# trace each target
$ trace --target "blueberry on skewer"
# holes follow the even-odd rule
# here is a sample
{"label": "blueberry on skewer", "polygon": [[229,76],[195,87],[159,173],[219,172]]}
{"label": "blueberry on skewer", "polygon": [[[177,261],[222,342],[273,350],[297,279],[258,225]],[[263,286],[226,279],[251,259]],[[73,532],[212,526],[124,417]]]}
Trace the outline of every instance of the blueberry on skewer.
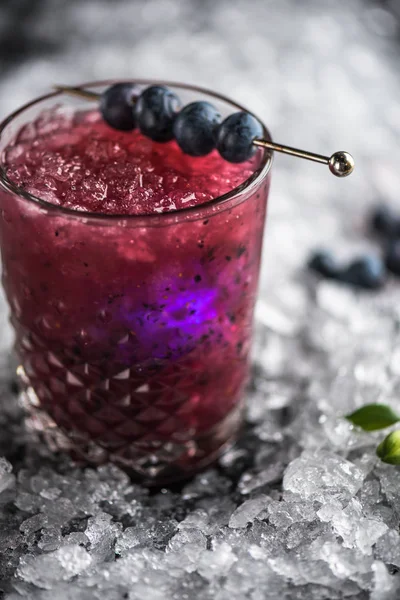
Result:
{"label": "blueberry on skewer", "polygon": [[176,117],[173,128],[173,132],[176,140],[183,152],[191,156],[203,156],[209,153],[215,148],[216,142],[216,133],[221,120],[221,115],[213,105],[205,101],[200,101],[191,103],[182,109]]}
{"label": "blueberry on skewer", "polygon": [[222,157],[226,160],[233,163],[239,163],[250,159],[255,154],[257,147],[253,144],[254,140],[262,137],[263,133],[263,129],[259,121],[249,114],[244,112],[237,112],[227,117],[218,129],[217,140],[217,148]]}
{"label": "blueberry on skewer", "polygon": [[145,89],[139,96],[136,102],[135,109],[135,114],[139,128],[142,134],[157,142],[166,142],[172,140],[174,136],[173,129],[174,120],[181,105],[178,96],[165,86],[152,86]]}
{"label": "blueberry on skewer", "polygon": [[129,131],[134,129],[136,125],[134,113],[134,105],[135,99],[138,95],[138,90],[137,86],[131,83],[118,83],[105,90],[100,98],[100,111],[105,122],[113,128],[122,131]]}
{"label": "blueberry on skewer", "polygon": [[[354,159],[349,153],[342,151],[336,152],[330,157],[275,143],[261,137],[263,133],[262,125],[250,114],[241,112],[232,115],[225,120],[217,134],[217,147],[223,157],[232,162],[241,162],[254,153],[250,146],[256,146],[295,156],[328,165],[331,172],[338,177],[348,176],[354,169]],[[134,117],[142,133],[155,141],[164,142],[173,139],[174,135],[173,127],[180,107],[179,97],[166,87],[161,85],[154,85],[144,90],[136,100],[134,110]],[[116,84],[101,94],[80,87],[62,86],[55,86],[56,91],[78,96],[87,100],[100,100],[104,105],[102,111],[106,121],[112,123],[111,110],[105,98],[112,93],[110,89],[126,84]],[[198,145],[191,139],[190,143],[187,138],[178,128],[178,136],[182,145],[187,144],[187,148],[197,156],[199,152],[204,153],[206,149],[206,144],[200,141]],[[120,116],[120,110],[125,115],[126,102],[118,100],[121,104],[118,108],[115,124],[115,128],[133,128],[135,124],[128,115],[126,120]],[[237,149],[232,149],[232,139],[236,139],[238,145]]]}

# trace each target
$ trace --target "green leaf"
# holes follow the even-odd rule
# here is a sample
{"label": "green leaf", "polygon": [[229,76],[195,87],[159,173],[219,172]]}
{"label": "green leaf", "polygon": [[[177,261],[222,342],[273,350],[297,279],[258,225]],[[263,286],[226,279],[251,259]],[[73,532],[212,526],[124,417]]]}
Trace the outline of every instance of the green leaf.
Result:
{"label": "green leaf", "polygon": [[376,451],[377,456],[384,462],[390,464],[396,465],[400,464],[400,430],[397,430],[387,435],[385,439],[380,443]]}
{"label": "green leaf", "polygon": [[382,404],[368,404],[348,415],[346,415],[346,419],[366,431],[371,431],[383,429],[400,421],[400,416],[393,411],[389,406]]}

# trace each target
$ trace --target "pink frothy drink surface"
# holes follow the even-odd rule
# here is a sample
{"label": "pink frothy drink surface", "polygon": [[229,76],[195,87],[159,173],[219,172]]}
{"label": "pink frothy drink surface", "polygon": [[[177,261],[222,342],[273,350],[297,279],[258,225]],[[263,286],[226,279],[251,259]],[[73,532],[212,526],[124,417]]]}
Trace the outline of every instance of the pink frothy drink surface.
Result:
{"label": "pink frothy drink surface", "polygon": [[[233,435],[240,421],[244,385],[247,378],[252,318],[258,275],[268,180],[261,181],[237,200],[215,207],[204,204],[244,183],[258,167],[260,155],[243,164],[229,164],[215,152],[200,159],[184,155],[175,143],[157,144],[137,132],[117,133],[102,122],[96,111],[65,117],[50,112],[22,129],[3,155],[8,178],[19,188],[54,205],[78,211],[72,214],[44,207],[10,193],[1,192],[1,240],[4,283],[16,332],[16,346],[36,425],[58,447],[68,443],[89,460],[101,462],[109,458],[143,476],[175,477],[209,462]],[[151,219],[120,218],[115,215],[154,215]],[[178,210],[197,206],[199,211],[182,213]],[[111,216],[93,219],[87,212]]]}
{"label": "pink frothy drink surface", "polygon": [[43,116],[36,124],[26,126],[19,134],[15,146],[9,149],[5,157],[8,177],[19,186],[30,193],[51,203],[71,209],[107,214],[148,214],[179,210],[207,202],[232,190],[244,182],[255,170],[257,158],[241,164],[231,164],[221,158],[216,150],[207,156],[194,158],[184,154],[174,141],[165,144],[155,143],[136,130],[127,133],[114,130],[103,122],[98,111],[77,114],[74,119],[58,117],[51,113]]}

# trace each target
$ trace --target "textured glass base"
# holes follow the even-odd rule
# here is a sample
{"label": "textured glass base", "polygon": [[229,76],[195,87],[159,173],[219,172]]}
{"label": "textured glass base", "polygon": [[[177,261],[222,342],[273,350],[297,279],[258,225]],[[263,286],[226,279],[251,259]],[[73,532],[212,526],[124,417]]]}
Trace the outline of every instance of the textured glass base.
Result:
{"label": "textured glass base", "polygon": [[28,387],[20,396],[20,401],[26,413],[26,424],[29,430],[39,437],[42,442],[46,443],[53,452],[68,452],[76,461],[96,465],[111,461],[126,471],[131,477],[149,485],[155,485],[187,478],[214,461],[235,438],[243,419],[243,402],[239,403],[228,415],[209,431],[181,442],[172,441],[131,442],[117,448],[105,447],[77,430],[70,430],[65,433],[42,408],[32,387]]}

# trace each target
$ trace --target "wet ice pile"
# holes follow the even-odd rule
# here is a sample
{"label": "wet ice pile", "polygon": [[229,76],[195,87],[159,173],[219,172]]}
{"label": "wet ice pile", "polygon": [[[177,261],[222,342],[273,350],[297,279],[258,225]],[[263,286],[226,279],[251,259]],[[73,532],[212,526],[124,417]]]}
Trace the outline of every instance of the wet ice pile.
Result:
{"label": "wet ice pile", "polygon": [[[400,512],[400,470],[379,462],[373,452],[379,435],[356,432],[341,415],[366,401],[383,398],[399,410],[399,384],[398,321],[389,303],[386,307],[382,297],[360,297],[336,284],[309,280],[304,274],[301,288],[305,300],[283,316],[284,301],[272,297],[259,307],[258,317],[266,321],[271,310],[275,313],[277,328],[258,324],[246,430],[237,446],[230,450],[215,467],[179,486],[148,492],[112,465],[94,469],[78,469],[66,458],[54,458],[23,431],[16,404],[4,382],[2,386],[2,449],[16,467],[3,458],[0,463],[0,567],[6,599],[59,600],[142,600],[181,600],[192,598],[223,600],[278,598],[314,600],[350,598],[355,599],[390,600],[400,595]],[[291,319],[292,333],[281,333],[282,318]],[[300,284],[293,282],[293,295]]]}

